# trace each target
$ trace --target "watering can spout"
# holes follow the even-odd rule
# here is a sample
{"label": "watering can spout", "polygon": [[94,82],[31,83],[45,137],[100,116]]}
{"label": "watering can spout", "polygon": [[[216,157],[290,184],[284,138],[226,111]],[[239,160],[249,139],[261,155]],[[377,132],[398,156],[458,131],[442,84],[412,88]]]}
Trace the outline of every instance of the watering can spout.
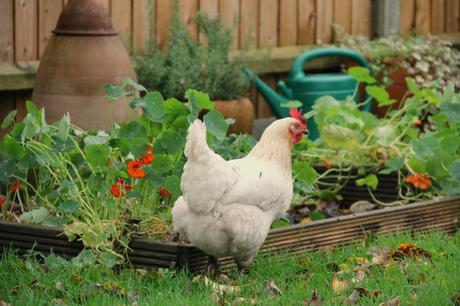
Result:
{"label": "watering can spout", "polygon": [[279,94],[268,85],[264,82],[254,73],[248,68],[244,66],[243,72],[247,75],[249,79],[265,99],[271,108],[273,112],[277,118],[281,118],[289,116],[289,110],[285,108],[281,107],[281,105],[291,100]]}

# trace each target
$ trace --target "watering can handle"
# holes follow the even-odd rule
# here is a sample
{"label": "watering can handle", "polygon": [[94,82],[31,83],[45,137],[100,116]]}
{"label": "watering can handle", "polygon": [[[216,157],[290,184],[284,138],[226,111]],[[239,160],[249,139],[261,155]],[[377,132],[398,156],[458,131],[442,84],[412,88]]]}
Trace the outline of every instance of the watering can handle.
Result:
{"label": "watering can handle", "polygon": [[329,57],[333,56],[344,57],[350,58],[356,61],[364,67],[368,67],[368,63],[364,57],[360,54],[352,50],[343,48],[320,48],[308,51],[300,55],[293,63],[290,73],[290,79],[292,79],[299,75],[303,77],[304,75],[304,67],[305,63],[314,59],[322,57]]}

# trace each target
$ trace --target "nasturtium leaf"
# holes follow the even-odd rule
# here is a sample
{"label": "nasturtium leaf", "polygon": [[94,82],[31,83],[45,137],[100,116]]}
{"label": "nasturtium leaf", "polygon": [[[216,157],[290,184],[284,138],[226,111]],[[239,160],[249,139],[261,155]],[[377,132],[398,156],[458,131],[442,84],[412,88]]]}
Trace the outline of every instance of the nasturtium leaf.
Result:
{"label": "nasturtium leaf", "polygon": [[367,94],[375,99],[379,105],[380,106],[386,106],[394,104],[397,101],[394,99],[390,99],[389,96],[388,92],[382,87],[378,86],[366,86],[366,90]]}
{"label": "nasturtium leaf", "polygon": [[214,105],[211,101],[208,94],[202,92],[197,90],[189,89],[185,92],[185,97],[193,106],[195,108],[210,110],[216,109]]}
{"label": "nasturtium leaf", "polygon": [[444,90],[444,94],[442,97],[442,102],[447,102],[447,103],[451,102],[454,97],[455,93],[455,87],[453,83],[449,83],[445,88]]}
{"label": "nasturtium leaf", "polygon": [[356,184],[357,186],[361,186],[365,185],[368,186],[374,190],[377,188],[379,182],[377,176],[373,174],[371,174],[361,179],[356,180]]}
{"label": "nasturtium leaf", "polygon": [[117,99],[125,95],[125,91],[124,91],[123,87],[119,86],[120,85],[104,84],[105,98],[108,100],[112,101]]}
{"label": "nasturtium leaf", "polygon": [[420,94],[420,91],[417,86],[414,79],[409,77],[406,77],[405,79],[407,86],[412,93],[417,96],[421,95]]}
{"label": "nasturtium leaf", "polygon": [[6,116],[1,125],[1,129],[5,129],[11,124],[15,117],[17,113],[17,110],[13,110]]}
{"label": "nasturtium leaf", "polygon": [[168,172],[172,170],[173,166],[171,159],[168,155],[162,155],[156,155],[151,165],[153,171],[157,174],[163,174]]}
{"label": "nasturtium leaf", "polygon": [[167,118],[167,122],[170,123],[174,122],[177,118],[190,115],[190,112],[184,103],[182,103],[176,99],[174,98],[168,98],[164,103],[164,110],[166,114]]}
{"label": "nasturtium leaf", "polygon": [[28,212],[24,212],[19,218],[19,220],[23,223],[39,224],[44,222],[47,218],[49,215],[49,213],[47,209],[43,207],[41,207],[37,209],[34,209]]}
{"label": "nasturtium leaf", "polygon": [[380,171],[381,174],[389,174],[393,172],[398,171],[402,169],[404,165],[405,157],[404,155],[403,155],[399,157],[395,157],[388,159],[385,163],[385,164],[387,168]]}
{"label": "nasturtium leaf", "polygon": [[425,163],[419,160],[415,157],[408,159],[408,165],[416,172],[424,173],[426,170],[426,168]]}
{"label": "nasturtium leaf", "polygon": [[293,163],[292,168],[295,174],[295,178],[307,184],[313,184],[316,180],[318,176],[318,174],[315,170],[308,162],[304,161],[297,161]]}
{"label": "nasturtium leaf", "polygon": [[33,137],[40,132],[40,126],[36,118],[32,113],[28,113],[24,119],[23,122],[25,125],[22,135],[23,138],[31,138]]}
{"label": "nasturtium leaf", "polygon": [[290,109],[293,108],[299,108],[303,106],[303,105],[300,101],[296,100],[292,100],[285,103],[283,103],[282,102],[281,107]]}
{"label": "nasturtium leaf", "polygon": [[290,224],[290,222],[286,219],[280,219],[276,220],[276,221],[272,223],[271,227],[272,229],[276,228],[280,228],[289,226]]}
{"label": "nasturtium leaf", "polygon": [[0,143],[0,153],[4,154],[17,160],[19,160],[23,158],[26,154],[26,150],[17,140],[13,138],[8,134],[6,134],[3,138]]}
{"label": "nasturtium leaf", "polygon": [[223,116],[220,112],[214,110],[210,110],[204,117],[204,122],[206,126],[208,132],[218,138],[223,138],[226,136],[228,127],[229,125],[225,120]]}
{"label": "nasturtium leaf", "polygon": [[57,124],[58,128],[58,135],[61,140],[66,141],[69,135],[70,127],[70,118],[69,113],[65,113],[60,121],[59,120]]}
{"label": "nasturtium leaf", "polygon": [[181,193],[180,184],[180,178],[177,176],[172,175],[167,177],[164,184],[168,191],[172,194],[173,198],[175,198],[179,197]]}
{"label": "nasturtium leaf", "polygon": [[58,209],[67,214],[70,214],[75,212],[79,209],[80,205],[81,204],[77,201],[72,199],[69,199],[64,201],[59,205]]}
{"label": "nasturtium leaf", "polygon": [[460,135],[458,135],[454,133],[444,136],[441,141],[441,146],[443,150],[447,153],[451,154],[455,154],[459,148],[460,144]]}
{"label": "nasturtium leaf", "polygon": [[329,124],[319,131],[322,139],[330,148],[335,149],[351,149],[359,147],[360,143],[360,134],[355,130],[342,126],[334,124]]}
{"label": "nasturtium leaf", "polygon": [[6,158],[2,160],[0,160],[0,182],[4,183],[5,184],[7,183],[9,178],[17,172],[16,161],[12,158]]}
{"label": "nasturtium leaf", "polygon": [[130,107],[134,109],[135,108],[140,108],[144,109],[146,107],[146,103],[144,99],[143,98],[135,97],[135,99],[134,97],[130,103]]}
{"label": "nasturtium leaf", "polygon": [[28,100],[24,103],[26,104],[26,109],[28,113],[30,113],[35,114],[38,110],[37,106],[32,102],[32,101]]}
{"label": "nasturtium leaf", "polygon": [[434,157],[435,152],[439,147],[440,145],[437,139],[432,136],[427,136],[421,139],[416,139],[411,141],[411,147],[414,152],[419,160],[423,161],[427,159],[428,158]]}
{"label": "nasturtium leaf", "polygon": [[145,127],[139,123],[135,121],[132,121],[128,123],[122,123],[120,124],[119,135],[121,137],[127,138],[128,140],[133,138],[136,137],[142,137],[146,135],[147,131]]}
{"label": "nasturtium leaf", "polygon": [[175,131],[168,129],[163,131],[157,139],[154,145],[154,149],[153,150],[154,154],[171,154],[176,153],[182,150],[185,143],[185,135],[179,131]]}
{"label": "nasturtium leaf", "polygon": [[446,102],[442,103],[440,107],[441,113],[446,115],[449,119],[455,122],[460,122],[460,101],[456,101],[453,98],[453,102]]}
{"label": "nasturtium leaf", "polygon": [[112,268],[116,265],[117,261],[117,259],[116,255],[108,251],[105,251],[100,254],[99,258],[101,262],[104,266],[108,268]]}
{"label": "nasturtium leaf", "polygon": [[164,100],[161,94],[160,93],[155,91],[156,92],[149,92],[144,98],[146,105],[144,111],[144,116],[146,116],[150,121],[155,122],[160,122],[158,123],[164,122],[166,118],[166,114],[164,108]]}
{"label": "nasturtium leaf", "polygon": [[355,66],[348,69],[348,74],[354,77],[358,82],[363,83],[372,84],[376,82],[375,78],[374,78],[370,75],[370,71],[368,68],[359,66]]}
{"label": "nasturtium leaf", "polygon": [[460,159],[458,159],[448,167],[449,175],[450,173],[451,177],[457,181],[460,181]]}
{"label": "nasturtium leaf", "polygon": [[85,149],[86,156],[89,163],[94,166],[98,167],[102,167],[107,166],[108,157],[110,153],[110,148],[106,145],[90,145],[92,146],[87,146]]}
{"label": "nasturtium leaf", "polygon": [[125,79],[124,77],[123,84],[133,87],[135,90],[142,91],[147,91],[147,89],[143,86],[132,79],[128,77],[126,77]]}

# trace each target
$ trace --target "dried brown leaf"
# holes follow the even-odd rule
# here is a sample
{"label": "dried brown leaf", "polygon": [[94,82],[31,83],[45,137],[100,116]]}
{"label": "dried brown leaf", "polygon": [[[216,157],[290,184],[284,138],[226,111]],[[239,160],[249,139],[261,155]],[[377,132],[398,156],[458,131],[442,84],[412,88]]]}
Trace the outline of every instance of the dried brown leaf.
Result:
{"label": "dried brown leaf", "polygon": [[346,303],[351,304],[356,304],[357,300],[361,297],[366,297],[370,296],[370,293],[368,289],[361,287],[356,287],[346,300]]}
{"label": "dried brown leaf", "polygon": [[321,299],[318,294],[317,291],[317,289],[315,288],[312,293],[310,300],[307,305],[312,306],[320,306],[321,304]]}
{"label": "dried brown leaf", "polygon": [[83,277],[78,274],[73,273],[72,275],[71,273],[71,279],[77,282],[82,283],[83,281]]}
{"label": "dried brown leaf", "polygon": [[207,287],[211,287],[212,292],[219,295],[224,295],[225,293],[232,294],[237,293],[241,291],[240,287],[236,286],[226,285],[219,284],[209,279],[207,276],[203,275],[199,275],[195,277],[194,277],[192,281],[194,283],[196,283],[202,280]]}
{"label": "dried brown leaf", "polygon": [[277,295],[281,295],[282,293],[282,292],[278,287],[273,280],[271,280],[266,284],[265,288],[265,292],[266,291],[272,294]]}
{"label": "dried brown leaf", "polygon": [[257,304],[257,300],[254,298],[249,298],[237,297],[232,301],[232,305],[238,305],[242,304],[249,305],[255,305]]}
{"label": "dried brown leaf", "polygon": [[351,282],[352,281],[348,280],[340,281],[337,276],[335,274],[332,280],[332,289],[334,293],[335,294],[337,295],[342,293],[344,291],[350,286]]}

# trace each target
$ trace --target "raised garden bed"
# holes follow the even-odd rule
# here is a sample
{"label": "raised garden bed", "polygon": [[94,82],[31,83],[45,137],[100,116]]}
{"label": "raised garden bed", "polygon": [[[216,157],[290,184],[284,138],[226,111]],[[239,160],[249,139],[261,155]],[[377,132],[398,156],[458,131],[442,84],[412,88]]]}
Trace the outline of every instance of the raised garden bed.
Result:
{"label": "raised garden bed", "polygon": [[[404,230],[414,233],[436,228],[451,234],[457,230],[460,217],[460,197],[451,197],[438,200],[425,201],[406,205],[328,219],[271,230],[262,248],[260,253],[282,254],[286,252],[293,254],[309,250],[317,250],[349,244],[360,241],[367,235],[379,234],[384,235]],[[7,223],[0,223],[0,251],[10,248],[17,249],[19,254],[23,254],[32,249],[45,254],[52,252],[67,258],[75,257],[84,247],[80,242],[68,242],[61,229],[35,225]],[[134,239],[130,245],[132,249],[127,256],[130,263],[137,267],[156,268],[176,268],[185,267],[191,272],[197,272],[205,268],[209,261],[209,257],[205,254],[192,246],[170,242],[163,242],[146,239]],[[220,267],[224,270],[232,267],[234,263],[230,257],[219,260]]]}

